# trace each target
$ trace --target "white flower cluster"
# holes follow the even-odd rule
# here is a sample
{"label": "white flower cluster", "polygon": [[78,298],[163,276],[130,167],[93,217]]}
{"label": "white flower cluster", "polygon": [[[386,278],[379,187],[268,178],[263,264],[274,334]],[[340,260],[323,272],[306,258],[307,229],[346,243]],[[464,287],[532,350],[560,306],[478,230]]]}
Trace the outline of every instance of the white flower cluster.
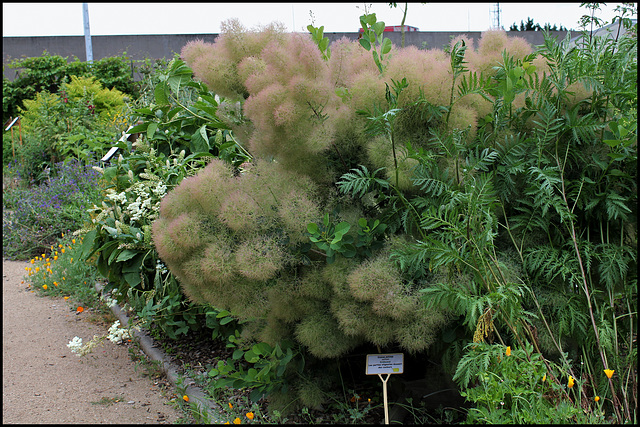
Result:
{"label": "white flower cluster", "polygon": [[94,336],[92,340],[87,344],[83,346],[82,338],[75,336],[67,345],[71,351],[78,356],[83,356],[92,352],[94,347],[98,345],[105,338],[103,337]]}
{"label": "white flower cluster", "polygon": [[73,353],[74,353],[78,356],[80,356],[80,353],[83,346],[82,340],[83,339],[76,336],[66,345],[68,346]]}
{"label": "white flower cluster", "polygon": [[111,200],[122,204],[126,204],[126,200],[127,201],[125,192],[117,193],[112,189],[107,189],[106,192],[106,197]]}
{"label": "white flower cluster", "polygon": [[120,326],[120,322],[118,319],[108,330],[109,335],[107,337],[110,341],[116,344],[120,344],[125,340],[131,339],[131,336],[129,330],[118,327]]}
{"label": "white flower cluster", "polygon": [[158,216],[160,207],[160,201],[167,191],[167,187],[159,180],[151,181],[139,181],[127,190],[130,198],[136,197],[135,201],[130,202],[126,191],[117,193],[112,189],[108,189],[105,197],[123,206],[125,212],[130,216],[130,224],[133,225],[142,219],[149,221],[153,220]]}
{"label": "white flower cluster", "polygon": [[169,271],[168,270],[166,266],[162,261],[158,259],[157,262],[156,266],[156,270],[158,270],[161,272],[159,273],[165,274]]}
{"label": "white flower cluster", "polygon": [[112,298],[108,295],[103,295],[99,298],[101,299],[105,302],[108,307],[111,308],[117,305],[117,300],[113,298]]}

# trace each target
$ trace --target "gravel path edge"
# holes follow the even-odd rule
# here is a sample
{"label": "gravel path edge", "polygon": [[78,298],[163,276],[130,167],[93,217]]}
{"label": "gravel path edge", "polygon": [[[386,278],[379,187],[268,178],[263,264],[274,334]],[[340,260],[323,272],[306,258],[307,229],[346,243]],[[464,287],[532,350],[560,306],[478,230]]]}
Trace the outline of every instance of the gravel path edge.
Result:
{"label": "gravel path edge", "polygon": [[[188,376],[179,374],[178,368],[159,348],[155,346],[153,339],[143,330],[137,330],[133,329],[133,334],[139,341],[143,351],[152,361],[159,362],[160,367],[166,375],[169,381],[177,388],[181,381],[182,385],[186,387],[186,394],[191,402],[195,404],[200,413],[208,413],[211,423],[222,423],[223,421],[217,418],[216,414],[221,412],[221,406],[209,399],[201,388]],[[114,315],[120,320],[120,324],[124,326],[129,324],[129,317],[119,305],[115,304],[111,308]],[[103,283],[97,282],[95,288],[99,295],[102,295],[102,291],[104,287]]]}

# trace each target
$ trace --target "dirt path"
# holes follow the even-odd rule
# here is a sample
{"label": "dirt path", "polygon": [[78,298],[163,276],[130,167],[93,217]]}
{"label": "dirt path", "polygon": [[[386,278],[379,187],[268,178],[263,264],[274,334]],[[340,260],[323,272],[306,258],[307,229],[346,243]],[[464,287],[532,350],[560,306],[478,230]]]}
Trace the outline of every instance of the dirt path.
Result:
{"label": "dirt path", "polygon": [[127,347],[116,345],[107,340],[87,356],[79,357],[70,352],[67,343],[75,336],[82,338],[84,343],[89,342],[93,336],[105,334],[109,326],[95,324],[88,321],[87,311],[77,317],[62,298],[41,297],[28,291],[22,282],[27,262],[3,261],[3,424],[8,423],[117,423],[121,424],[142,423],[173,423],[180,417],[179,411],[163,396],[159,386],[148,378],[141,375],[142,369],[135,370],[135,363],[130,359]]}

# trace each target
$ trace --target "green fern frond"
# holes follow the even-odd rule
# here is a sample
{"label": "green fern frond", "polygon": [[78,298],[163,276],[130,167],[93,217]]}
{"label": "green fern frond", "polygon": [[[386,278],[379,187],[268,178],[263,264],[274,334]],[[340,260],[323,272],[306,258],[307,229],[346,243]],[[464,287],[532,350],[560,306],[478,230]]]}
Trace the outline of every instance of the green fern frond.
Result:
{"label": "green fern frond", "polygon": [[371,173],[369,171],[364,165],[360,165],[360,168],[351,169],[351,171],[343,175],[337,183],[338,188],[343,194],[350,193],[356,197],[361,197],[374,187],[377,186],[385,189],[389,187],[389,183],[386,179],[377,178],[376,175],[386,168],[380,168]]}
{"label": "green fern frond", "polygon": [[629,214],[633,211],[625,204],[630,200],[621,196],[614,191],[610,191],[606,194],[606,198],[604,199],[608,220],[616,220],[619,218],[626,222],[627,218],[627,214]]}
{"label": "green fern frond", "polygon": [[470,343],[465,348],[467,351],[458,364],[453,379],[460,387],[464,389],[468,388],[470,382],[481,374],[487,371],[491,363],[491,353],[488,344],[476,343]]}
{"label": "green fern frond", "polygon": [[495,163],[499,156],[498,152],[489,148],[485,148],[480,152],[478,146],[475,150],[471,150],[468,152],[468,156],[465,160],[465,164],[468,170],[473,170],[488,171],[490,166]]}
{"label": "green fern frond", "polygon": [[632,262],[635,262],[636,258],[635,253],[628,247],[608,243],[604,243],[596,246],[596,254],[598,261],[598,270],[600,282],[604,284],[608,289],[612,290],[616,287],[624,284],[627,273]]}
{"label": "green fern frond", "polygon": [[463,75],[458,87],[457,96],[457,100],[465,96],[473,94],[478,94],[488,101],[493,103],[493,100],[486,93],[487,86],[490,79],[484,79],[482,73],[478,76],[477,72],[470,72],[470,73]]}

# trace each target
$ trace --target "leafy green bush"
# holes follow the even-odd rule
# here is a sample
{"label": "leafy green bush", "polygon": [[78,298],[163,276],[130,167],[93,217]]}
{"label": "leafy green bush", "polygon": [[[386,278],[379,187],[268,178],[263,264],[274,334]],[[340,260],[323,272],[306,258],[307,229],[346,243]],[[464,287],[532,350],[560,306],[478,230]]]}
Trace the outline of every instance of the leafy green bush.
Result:
{"label": "leafy green bush", "polygon": [[19,113],[19,109],[25,107],[24,101],[35,98],[36,94],[43,91],[54,93],[58,92],[62,84],[70,81],[71,76],[82,77],[95,77],[106,89],[116,89],[134,99],[139,96],[139,86],[133,81],[132,62],[125,53],[121,56],[103,58],[92,63],[82,62],[75,57],[74,61],[69,62],[67,57],[62,57],[58,55],[51,55],[45,50],[42,56],[11,60],[8,67],[19,70],[13,82],[3,77],[3,123],[11,117],[16,117]]}
{"label": "leafy green bush", "polygon": [[[120,125],[118,117],[124,116],[124,107],[123,94],[116,90],[106,90],[93,78],[73,77],[71,83],[62,83],[60,94],[53,94],[45,91],[37,93],[34,99],[24,101],[25,109],[20,108],[22,127],[25,143],[20,149],[20,158],[23,169],[22,174],[38,181],[38,177],[43,169],[65,158],[74,158],[87,162],[98,161],[110,146],[117,132],[114,128]],[[40,160],[44,156],[47,160]]]}
{"label": "leafy green bush", "polygon": [[[583,38],[575,48],[548,38],[536,52],[522,40],[498,31],[484,32],[476,48],[469,38],[455,38],[447,52],[406,48],[390,53],[383,43],[372,57],[356,43],[343,40],[331,45],[331,54],[311,49],[313,38],[281,33],[273,26],[261,31],[248,31],[231,21],[213,45],[195,41],[184,47],[182,55],[209,88],[230,98],[218,112],[254,157],[254,164],[238,173],[218,160],[175,188],[164,200],[152,234],[161,257],[180,280],[187,295],[256,322],[244,330],[256,340],[273,344],[292,336],[317,358],[340,357],[362,342],[414,352],[426,351],[435,344],[454,367],[463,356],[465,343],[498,340],[523,350],[529,360],[539,352],[574,378],[584,409],[595,411],[595,402],[586,396],[611,390],[604,409],[619,422],[634,419],[635,346],[637,193],[636,37]],[[385,244],[363,256],[354,256],[358,220],[385,225]],[[286,223],[281,214],[302,207],[318,212],[317,219]],[[445,319],[462,323],[464,331],[438,343],[434,335],[448,326]],[[375,33],[376,20],[363,15],[361,21]],[[578,374],[573,360],[580,360],[588,371]],[[619,381],[596,372],[621,372]],[[307,201],[285,198],[288,191]],[[576,412],[568,407],[567,417],[576,420]],[[307,230],[310,243],[297,238]],[[425,305],[417,303],[419,289]]]}
{"label": "leafy green bush", "polygon": [[157,103],[136,109],[135,113],[142,122],[129,131],[141,134],[136,142],[122,141],[114,145],[120,149],[118,156],[113,158],[110,165],[101,170],[106,192],[101,204],[95,204],[92,214],[93,223],[76,233],[85,234],[85,258],[97,254],[96,266],[109,281],[106,289],[114,289],[118,295],[136,309],[142,318],[151,321],[172,338],[199,327],[195,315],[204,315],[203,308],[187,302],[179,289],[175,277],[164,269],[151,240],[151,224],[157,217],[160,203],[166,192],[206,164],[215,154],[234,158],[237,149],[228,131],[215,128],[221,124],[215,117],[216,100],[203,86],[191,81],[191,71],[178,59],[174,59],[166,70],[160,70],[152,82],[156,85],[150,89]]}

